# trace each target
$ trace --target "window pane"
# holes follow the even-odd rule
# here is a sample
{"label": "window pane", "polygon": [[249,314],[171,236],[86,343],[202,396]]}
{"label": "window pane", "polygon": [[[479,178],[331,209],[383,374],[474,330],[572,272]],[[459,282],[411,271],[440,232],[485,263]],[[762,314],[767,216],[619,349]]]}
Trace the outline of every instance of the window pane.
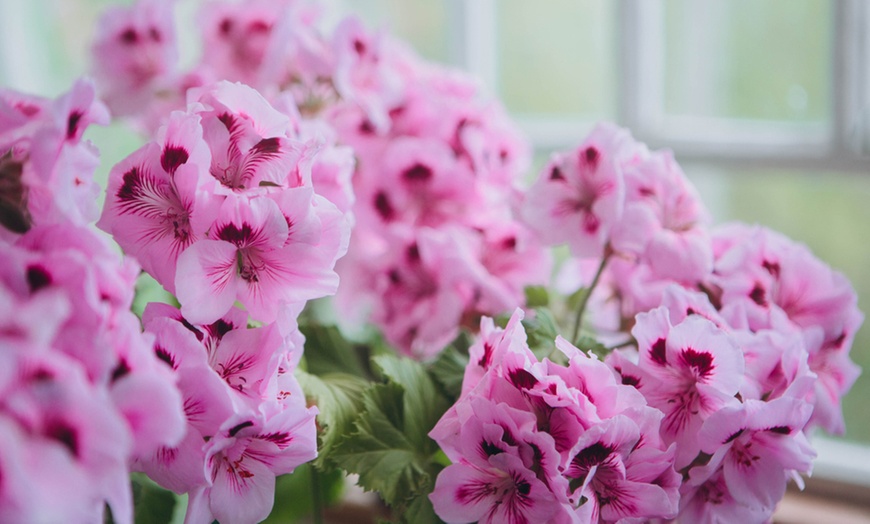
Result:
{"label": "window pane", "polygon": [[[733,172],[717,169],[706,169],[702,166],[685,165],[685,170],[696,182],[704,200],[719,223],[729,219],[761,224],[781,232],[793,239],[806,244],[816,256],[849,278],[858,295],[859,307],[866,313],[870,307],[870,273],[867,269],[870,258],[870,245],[867,241],[866,227],[870,222],[870,178],[836,173],[799,173],[769,170]],[[844,400],[847,439],[870,444],[870,417],[866,417],[866,405],[870,393],[870,328],[866,322],[858,333],[852,348],[851,357],[864,371]]]}
{"label": "window pane", "polygon": [[664,85],[665,111],[670,114],[809,122],[826,120],[829,113],[833,2],[826,0],[671,0],[664,2],[665,68]]}
{"label": "window pane", "polygon": [[448,2],[435,2],[427,0],[345,0],[341,5],[343,12],[358,14],[371,29],[386,29],[391,34],[407,42],[423,57],[443,63],[449,60],[448,34]]}
{"label": "window pane", "polygon": [[498,0],[498,16],[499,90],[508,108],[515,113],[532,114],[550,113],[560,116],[574,116],[592,118],[613,118],[615,113],[616,91],[616,61],[614,28],[616,3],[604,0],[552,0],[544,3],[525,0]]}

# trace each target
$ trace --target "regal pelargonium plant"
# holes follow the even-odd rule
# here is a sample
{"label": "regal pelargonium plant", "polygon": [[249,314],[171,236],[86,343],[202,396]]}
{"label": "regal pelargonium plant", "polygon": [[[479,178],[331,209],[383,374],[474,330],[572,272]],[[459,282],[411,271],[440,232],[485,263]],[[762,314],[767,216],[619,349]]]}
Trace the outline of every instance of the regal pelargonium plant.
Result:
{"label": "regal pelargonium plant", "polygon": [[[670,153],[649,150],[617,126],[602,124],[576,149],[554,154],[530,189],[517,184],[529,150],[499,105],[463,74],[428,64],[384,32],[370,32],[353,17],[325,29],[317,4],[299,1],[209,2],[200,13],[203,55],[189,70],[180,70],[171,1],[142,0],[106,12],[94,43],[98,89],[111,110],[145,132],[146,144],[112,168],[99,225],[125,250],[121,259],[93,232],[96,150],[80,137],[87,124],[107,122],[108,112],[85,81],[54,102],[9,91],[0,92],[0,189],[3,317],[0,422],[0,515],[11,521],[130,521],[134,514],[169,519],[178,493],[186,495],[186,522],[257,522],[314,500],[314,520],[322,519],[324,484],[352,472],[361,487],[379,493],[396,522],[635,522],[676,519],[682,522],[768,522],[789,481],[810,472],[814,452],[807,435],[816,426],[835,434],[844,431],[840,402],[859,373],[848,353],[862,318],[849,282],[795,242],[759,226],[731,225],[711,229],[702,203]],[[138,264],[177,300],[173,304],[149,303],[137,322],[130,310]],[[373,326],[350,340],[306,302],[335,293],[343,327],[362,319]],[[567,244],[570,255],[549,287],[550,258],[543,245]],[[300,477],[287,475],[306,463],[311,486],[305,494],[283,488]]]}

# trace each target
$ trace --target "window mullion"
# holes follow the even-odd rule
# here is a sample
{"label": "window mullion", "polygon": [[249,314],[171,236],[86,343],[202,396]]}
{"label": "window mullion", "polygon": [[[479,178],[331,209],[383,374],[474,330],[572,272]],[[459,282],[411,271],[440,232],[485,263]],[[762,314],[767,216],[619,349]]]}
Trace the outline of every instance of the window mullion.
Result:
{"label": "window mullion", "polygon": [[663,54],[662,7],[660,1],[638,0],[621,0],[618,7],[617,36],[619,63],[619,86],[617,114],[621,124],[632,129],[636,136],[646,138],[656,135],[658,125],[663,115]]}
{"label": "window mullion", "polygon": [[453,63],[479,78],[483,85],[490,89],[495,89],[497,85],[497,5],[495,0],[452,0],[450,4],[451,28],[451,58]]}
{"label": "window mullion", "polygon": [[835,11],[833,32],[834,38],[831,80],[832,138],[832,153],[848,155],[866,153],[868,148],[867,126],[868,116],[867,100],[868,78],[867,50],[868,40],[865,34],[868,22],[868,9],[863,0],[836,0],[834,6]]}

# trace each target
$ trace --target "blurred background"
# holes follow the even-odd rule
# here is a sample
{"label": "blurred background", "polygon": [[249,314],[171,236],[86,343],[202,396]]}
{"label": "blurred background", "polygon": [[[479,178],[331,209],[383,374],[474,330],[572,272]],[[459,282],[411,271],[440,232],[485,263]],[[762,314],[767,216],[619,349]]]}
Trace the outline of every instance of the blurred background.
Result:
{"label": "blurred background", "polygon": [[[612,120],[630,128],[635,136],[654,148],[671,147],[688,176],[696,183],[717,224],[734,219],[768,226],[808,245],[816,255],[847,275],[857,290],[861,309],[870,310],[870,46],[870,3],[857,0],[550,0],[541,3],[518,0],[330,0],[342,12],[356,12],[371,26],[385,28],[409,41],[424,57],[467,69],[504,102],[536,147],[535,169],[541,166],[551,151],[576,146],[598,120]],[[47,96],[65,91],[76,77],[88,70],[87,50],[97,14],[113,0],[0,0],[0,85]],[[815,473],[870,484],[870,445],[870,422],[865,403],[870,401],[870,372],[865,372],[844,402],[848,429],[844,439],[823,440]],[[141,139],[118,124],[106,129],[89,129],[89,136],[103,152],[103,172],[139,145]],[[854,343],[853,360],[870,371],[870,328],[864,326]],[[190,26],[181,32],[182,60],[197,56],[195,29]],[[178,9],[192,18],[198,1],[178,0]]]}

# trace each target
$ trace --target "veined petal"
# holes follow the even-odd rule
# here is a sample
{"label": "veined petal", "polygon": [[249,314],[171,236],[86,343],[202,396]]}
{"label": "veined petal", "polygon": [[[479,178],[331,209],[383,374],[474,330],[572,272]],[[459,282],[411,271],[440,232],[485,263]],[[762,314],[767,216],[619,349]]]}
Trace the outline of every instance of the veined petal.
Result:
{"label": "veined petal", "polygon": [[180,302],[183,316],[191,322],[197,324],[205,324],[214,322],[230,310],[238,294],[239,282],[237,268],[238,248],[229,242],[210,240],[201,240],[189,248],[179,257],[176,278],[176,291]]}

